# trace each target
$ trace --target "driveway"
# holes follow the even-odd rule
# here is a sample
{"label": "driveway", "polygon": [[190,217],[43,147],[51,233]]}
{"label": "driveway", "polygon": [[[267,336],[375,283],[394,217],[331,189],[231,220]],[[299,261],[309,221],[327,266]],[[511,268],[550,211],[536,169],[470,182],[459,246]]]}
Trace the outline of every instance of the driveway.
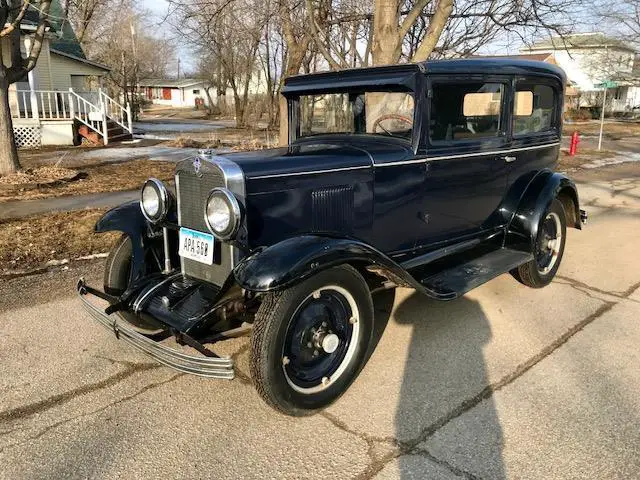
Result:
{"label": "driveway", "polygon": [[506,274],[451,303],[437,303],[404,288],[376,296],[376,321],[387,325],[374,355],[350,390],[335,405],[313,417],[297,419],[282,416],[261,403],[247,375],[247,339],[232,340],[221,351],[236,358],[239,378],[233,381],[210,381],[177,373],[156,364],[118,341],[84,314],[71,290],[81,271],[94,283],[100,283],[100,264],[3,282],[0,294],[0,478],[58,478],[393,479],[640,478],[640,256],[640,164],[630,163],[577,174],[581,196],[591,218],[583,232],[569,230],[565,256],[558,277],[547,289],[527,289]]}

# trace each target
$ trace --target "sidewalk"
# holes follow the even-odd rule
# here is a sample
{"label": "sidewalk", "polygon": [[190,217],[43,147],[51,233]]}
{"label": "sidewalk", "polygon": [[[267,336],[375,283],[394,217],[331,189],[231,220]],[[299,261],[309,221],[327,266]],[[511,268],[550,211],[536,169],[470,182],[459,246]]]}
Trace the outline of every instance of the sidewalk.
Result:
{"label": "sidewalk", "polygon": [[96,208],[113,207],[125,202],[138,199],[140,194],[139,190],[131,190],[133,191],[115,192],[107,192],[76,196],[57,197],[31,200],[22,200],[6,202],[0,204],[0,220],[4,220],[24,217],[34,215],[55,212],[78,210],[88,208]]}

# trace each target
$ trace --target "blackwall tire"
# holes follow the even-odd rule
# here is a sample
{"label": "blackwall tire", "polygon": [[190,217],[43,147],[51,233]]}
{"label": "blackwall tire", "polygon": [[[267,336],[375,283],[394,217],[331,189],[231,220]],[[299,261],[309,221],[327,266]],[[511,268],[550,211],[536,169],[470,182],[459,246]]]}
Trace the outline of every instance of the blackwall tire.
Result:
{"label": "blackwall tire", "polygon": [[[105,292],[111,295],[120,295],[125,291],[129,284],[129,279],[131,267],[132,253],[132,245],[128,236],[123,235],[111,251],[106,261],[105,266],[103,283]],[[143,319],[131,313],[125,312],[119,312],[118,315],[133,326],[137,330],[141,333],[148,335],[155,335],[163,332],[166,328],[150,319]]]}
{"label": "blackwall tire", "polygon": [[[256,315],[251,340],[250,371],[257,390],[266,403],[287,415],[298,416],[310,415],[327,406],[339,398],[358,375],[365,363],[373,331],[373,305],[369,289],[363,277],[351,266],[340,266],[321,272],[299,284],[284,291],[266,295]],[[350,315],[347,326],[341,318]]]}
{"label": "blackwall tire", "polygon": [[521,283],[532,288],[541,288],[551,283],[559,268],[563,256],[566,240],[566,216],[564,208],[562,204],[558,199],[554,199],[542,218],[538,230],[538,237],[536,240],[536,247],[543,238],[545,222],[552,222],[556,231],[559,236],[555,241],[554,246],[554,253],[550,256],[548,261],[541,264],[539,260],[538,251],[534,251],[534,259],[520,266],[510,273]]}

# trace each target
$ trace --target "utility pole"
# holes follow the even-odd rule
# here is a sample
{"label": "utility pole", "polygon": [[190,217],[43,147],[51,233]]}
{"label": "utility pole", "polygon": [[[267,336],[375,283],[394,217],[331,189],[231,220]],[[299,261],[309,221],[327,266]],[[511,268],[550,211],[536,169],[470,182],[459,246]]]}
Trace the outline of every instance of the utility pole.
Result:
{"label": "utility pole", "polygon": [[178,65],[177,78],[179,81],[180,77],[180,69],[181,61],[179,57],[178,59]]}
{"label": "utility pole", "polygon": [[602,150],[601,149],[603,133],[604,120],[605,116],[606,101],[607,93],[607,86],[605,83],[605,86],[603,90],[603,98],[601,114],[600,125],[599,135],[598,146],[598,151]]}
{"label": "utility pole", "polygon": [[138,104],[135,100],[139,83],[139,74],[137,48],[137,37],[136,28],[134,24],[134,19],[132,16],[130,19],[130,26],[132,42],[133,64],[133,84],[131,90],[131,99],[132,109],[137,120],[137,113],[138,109],[134,106]]}

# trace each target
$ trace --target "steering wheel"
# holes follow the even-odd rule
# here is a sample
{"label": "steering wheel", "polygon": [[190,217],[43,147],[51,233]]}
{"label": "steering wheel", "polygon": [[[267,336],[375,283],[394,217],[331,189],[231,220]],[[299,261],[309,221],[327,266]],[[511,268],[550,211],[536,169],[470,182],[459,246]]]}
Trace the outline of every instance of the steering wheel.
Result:
{"label": "steering wheel", "polygon": [[386,114],[376,119],[374,123],[372,128],[374,133],[375,133],[378,127],[391,136],[395,135],[381,125],[381,122],[388,120],[398,120],[408,124],[411,129],[413,126],[413,120],[410,118],[402,115],[396,114]]}

